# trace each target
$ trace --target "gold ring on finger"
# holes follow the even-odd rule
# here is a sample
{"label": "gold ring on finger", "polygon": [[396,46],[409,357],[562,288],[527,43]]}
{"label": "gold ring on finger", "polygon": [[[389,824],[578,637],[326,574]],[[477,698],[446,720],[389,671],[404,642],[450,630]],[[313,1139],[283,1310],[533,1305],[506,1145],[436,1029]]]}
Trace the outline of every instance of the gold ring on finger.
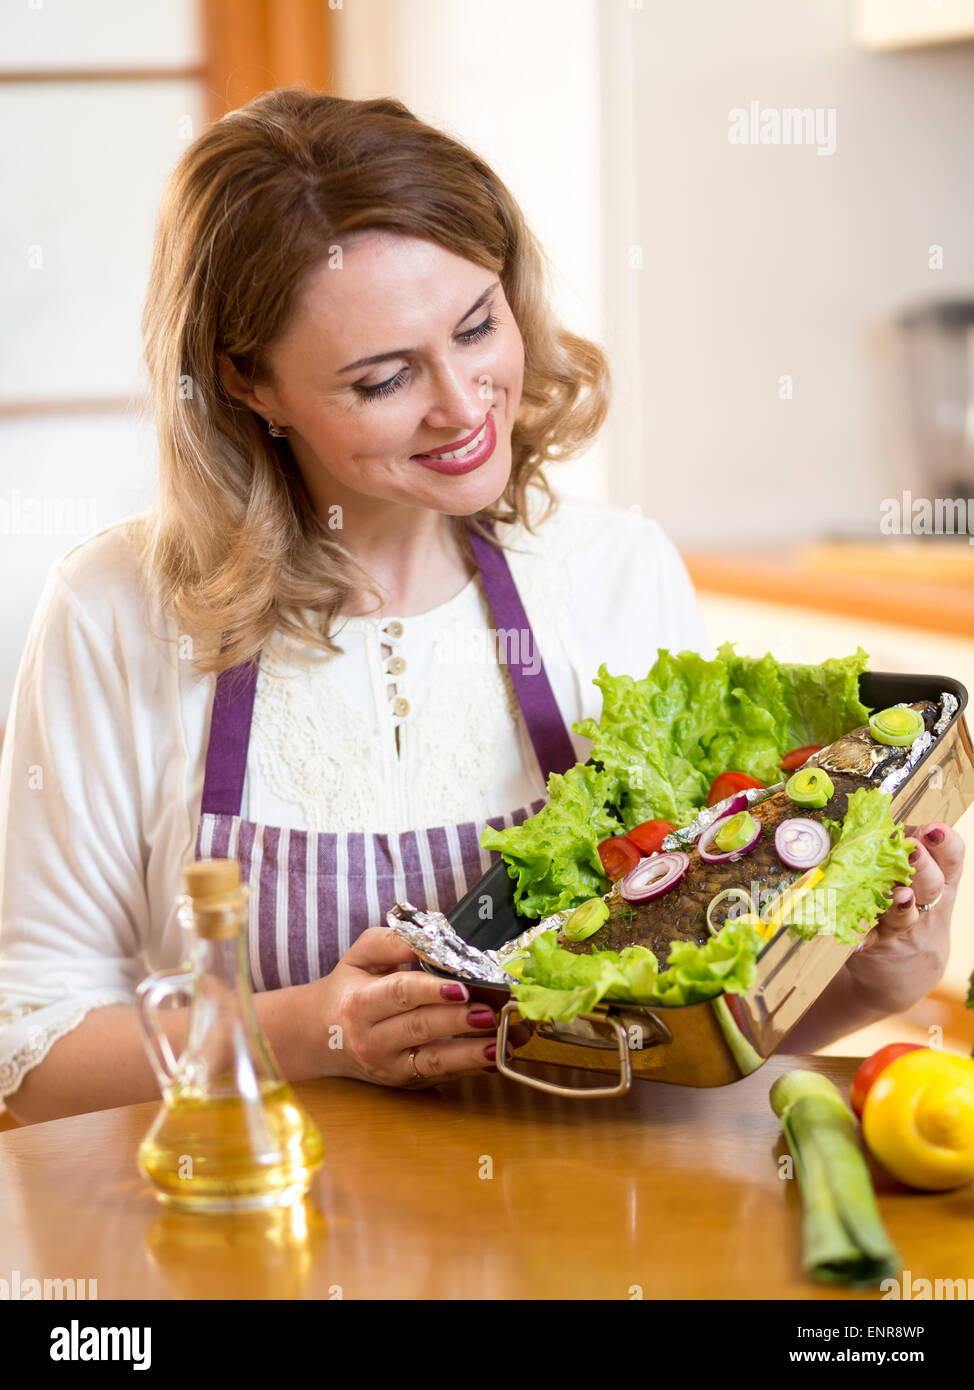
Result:
{"label": "gold ring on finger", "polygon": [[411,1078],[418,1081],[423,1079],[417,1069],[415,1061],[415,1057],[418,1047],[412,1047],[409,1052],[409,1065]]}
{"label": "gold ring on finger", "polygon": [[918,911],[923,912],[929,911],[939,903],[943,894],[943,890],[941,890],[934,899],[927,903],[918,903],[916,904]]}

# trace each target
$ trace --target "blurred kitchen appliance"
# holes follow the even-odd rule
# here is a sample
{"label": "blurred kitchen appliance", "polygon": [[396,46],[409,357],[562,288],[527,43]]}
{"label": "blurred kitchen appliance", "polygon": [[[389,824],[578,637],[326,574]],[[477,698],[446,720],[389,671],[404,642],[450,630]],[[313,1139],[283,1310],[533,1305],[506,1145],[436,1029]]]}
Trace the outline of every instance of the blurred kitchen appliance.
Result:
{"label": "blurred kitchen appliance", "polygon": [[[933,302],[901,313],[897,322],[901,334],[907,382],[909,419],[916,465],[912,473],[913,495],[936,499],[974,499],[974,299],[953,299]],[[968,516],[968,530],[974,521]]]}

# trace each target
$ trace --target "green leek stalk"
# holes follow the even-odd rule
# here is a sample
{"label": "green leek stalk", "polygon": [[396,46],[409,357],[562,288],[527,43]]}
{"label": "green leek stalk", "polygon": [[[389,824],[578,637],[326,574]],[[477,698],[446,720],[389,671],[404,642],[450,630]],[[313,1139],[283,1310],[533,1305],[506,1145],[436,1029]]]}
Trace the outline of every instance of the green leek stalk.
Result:
{"label": "green leek stalk", "polygon": [[724,994],[711,1000],[713,1010],[730,1051],[742,1074],[747,1075],[758,1069],[765,1060],[748,1041],[744,1036],[731,1012]]}
{"label": "green leek stalk", "polygon": [[771,1106],[780,1119],[794,1163],[803,1206],[803,1271],[813,1279],[862,1287],[873,1286],[898,1272],[902,1262],[883,1225],[866,1163],[859,1145],[856,1120],[834,1085],[819,1073],[795,1069],[777,1079],[770,1091]]}

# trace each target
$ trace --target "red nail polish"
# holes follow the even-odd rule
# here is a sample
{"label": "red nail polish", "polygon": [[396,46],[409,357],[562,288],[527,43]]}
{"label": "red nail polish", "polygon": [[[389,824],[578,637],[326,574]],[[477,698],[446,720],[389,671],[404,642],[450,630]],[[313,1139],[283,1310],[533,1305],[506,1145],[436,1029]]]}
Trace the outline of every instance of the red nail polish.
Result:
{"label": "red nail polish", "polygon": [[482,1006],[469,1011],[465,1019],[469,1025],[474,1028],[490,1028],[495,1026],[496,1022],[494,1014],[488,1009]]}
{"label": "red nail polish", "polygon": [[939,845],[944,839],[944,831],[939,828],[935,828],[925,834],[924,838],[929,845]]}
{"label": "red nail polish", "polygon": [[440,992],[443,998],[452,1002],[462,1002],[469,999],[469,991],[462,983],[456,982],[452,982],[443,985]]}

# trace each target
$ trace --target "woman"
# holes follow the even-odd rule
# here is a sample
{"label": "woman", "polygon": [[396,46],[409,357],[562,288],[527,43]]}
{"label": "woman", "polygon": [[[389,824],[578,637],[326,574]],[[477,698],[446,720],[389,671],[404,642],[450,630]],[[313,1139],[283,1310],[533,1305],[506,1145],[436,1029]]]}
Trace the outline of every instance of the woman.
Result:
{"label": "woman", "polygon": [[[211,125],[180,160],[162,207],[143,325],[160,448],[161,489],[156,508],[74,547],[53,569],[24,651],[0,773],[5,819],[0,927],[0,1094],[22,1122],[147,1099],[157,1094],[133,1013],[134,988],[146,971],[176,965],[181,955],[174,903],[186,859],[230,854],[251,886],[250,965],[259,1019],[288,1078],[343,1075],[394,1086],[419,1086],[494,1067],[496,1019],[463,989],[410,969],[413,953],[381,924],[396,899],[450,908],[488,866],[479,831],[518,821],[542,805],[547,775],[586,755],[588,742],[567,732],[575,719],[599,712],[594,671],[646,671],[660,647],[707,649],[686,571],[655,523],[610,510],[551,504],[543,465],[581,450],[603,423],[608,372],[602,351],[556,325],[546,305],[540,252],[511,196],[483,161],[391,100],[357,102],[283,89]],[[928,827],[913,883],[794,1035],[811,1047],[920,998],[941,974],[962,847],[948,827]],[[176,1051],[183,1045],[184,1013],[163,1014]]]}

